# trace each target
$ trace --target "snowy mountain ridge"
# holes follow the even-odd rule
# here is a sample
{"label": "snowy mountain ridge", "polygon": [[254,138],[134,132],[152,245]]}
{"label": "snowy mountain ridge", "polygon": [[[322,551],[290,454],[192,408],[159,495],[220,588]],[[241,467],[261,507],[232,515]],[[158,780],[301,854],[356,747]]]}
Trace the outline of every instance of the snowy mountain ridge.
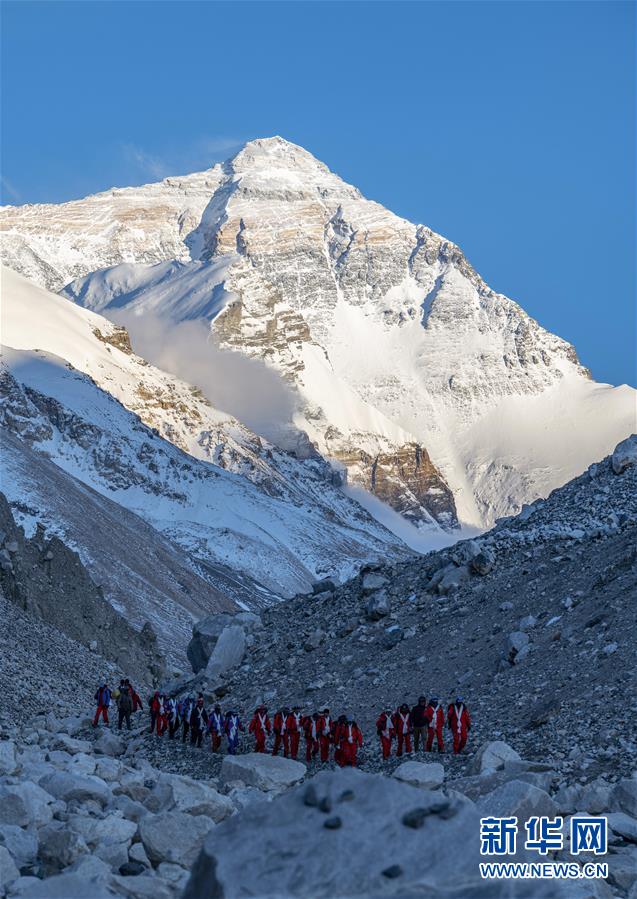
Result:
{"label": "snowy mountain ridge", "polygon": [[[330,467],[316,455],[303,461],[272,447],[227,415],[217,412],[191,387],[166,375],[132,353],[124,332],[94,313],[88,312],[4,269],[2,275],[3,299],[3,364],[1,412],[4,430],[18,439],[29,451],[35,450],[68,476],[141,518],[191,560],[192,570],[213,582],[219,602],[260,604],[294,592],[328,573],[345,578],[371,555],[405,557],[406,551],[395,538],[339,489]],[[19,461],[10,462],[18,450],[13,440],[3,464],[3,490],[14,505],[28,505],[34,489]],[[40,515],[45,516],[53,501],[37,490]],[[64,522],[73,513],[55,508],[65,537]],[[234,572],[235,587],[219,572]]]}
{"label": "snowy mountain ridge", "polygon": [[5,260],[19,263],[24,273],[56,288],[77,274],[83,252],[85,274],[66,287],[65,295],[128,326],[134,344],[146,358],[188,380],[189,348],[173,350],[171,368],[146,335],[150,319],[162,319],[171,329],[196,320],[204,324],[218,347],[265,361],[289,382],[300,398],[285,425],[307,434],[319,453],[347,472],[350,481],[372,492],[417,523],[453,528],[457,521],[481,529],[574,477],[634,429],[635,393],[629,387],[613,388],[592,382],[569,344],[543,329],[514,302],[489,288],[455,245],[424,226],[411,224],[361,195],[302,148],[278,138],[251,141],[232,159],[201,174],[99,195],[53,207],[6,208],[0,216]]}

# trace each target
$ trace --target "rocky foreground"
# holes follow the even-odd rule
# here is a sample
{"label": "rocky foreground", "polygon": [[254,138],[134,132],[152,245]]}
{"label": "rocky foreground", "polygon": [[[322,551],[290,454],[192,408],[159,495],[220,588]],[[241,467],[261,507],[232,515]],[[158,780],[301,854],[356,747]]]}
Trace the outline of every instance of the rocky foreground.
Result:
{"label": "rocky foreground", "polygon": [[[613,785],[601,779],[554,788],[562,780],[558,765],[521,759],[517,752],[502,741],[486,744],[470,758],[470,776],[448,780],[443,765],[406,760],[390,777],[353,770],[326,769],[311,778],[301,762],[250,754],[223,757],[217,777],[199,780],[153,768],[140,751],[138,738],[126,742],[105,729],[93,732],[87,719],[40,717],[0,742],[0,892],[11,899],[104,899],[111,896],[198,899],[241,896],[283,897],[408,896],[555,896],[576,897],[637,896],[637,778],[623,778]],[[610,880],[517,884],[479,880],[479,817],[489,815],[516,815],[522,821],[533,815],[564,816],[565,848],[547,858],[581,863],[598,858],[569,854],[568,818],[575,812],[608,813]],[[519,848],[515,860],[537,860],[537,855]]]}

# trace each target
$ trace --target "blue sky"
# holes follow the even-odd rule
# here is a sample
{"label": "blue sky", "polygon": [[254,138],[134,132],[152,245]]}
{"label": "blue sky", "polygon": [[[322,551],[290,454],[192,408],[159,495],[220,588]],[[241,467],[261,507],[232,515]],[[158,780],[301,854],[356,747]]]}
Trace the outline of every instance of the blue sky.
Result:
{"label": "blue sky", "polygon": [[394,2],[179,2],[3,2],[2,202],[58,202],[117,185],[133,184],[202,168],[229,155],[246,139],[277,134],[304,146],[366,194],[413,221],[423,222],[458,243],[491,286],[517,300],[544,325],[572,342],[597,380],[636,383],[635,238],[635,6],[628,2]]}

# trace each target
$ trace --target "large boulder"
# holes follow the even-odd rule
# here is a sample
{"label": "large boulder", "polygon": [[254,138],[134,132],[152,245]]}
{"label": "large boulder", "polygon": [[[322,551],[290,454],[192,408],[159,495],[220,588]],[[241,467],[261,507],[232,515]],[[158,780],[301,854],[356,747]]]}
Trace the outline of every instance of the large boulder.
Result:
{"label": "large boulder", "polygon": [[478,749],[469,767],[469,773],[474,774],[480,774],[499,770],[503,769],[506,762],[511,761],[520,761],[521,757],[518,752],[508,745],[506,742],[497,740],[485,743]]}
{"label": "large boulder", "polygon": [[363,594],[369,594],[385,588],[389,582],[385,576],[377,572],[366,572],[362,579],[361,587]]}
{"label": "large boulder", "polygon": [[205,816],[193,816],[175,811],[145,816],[139,823],[139,834],[148,858],[156,864],[165,861],[186,866],[191,865],[197,856],[207,834],[215,825],[213,821]]}
{"label": "large boulder", "polygon": [[521,780],[512,780],[500,786],[478,800],[477,807],[482,817],[494,816],[498,817],[517,816],[518,821],[526,821],[533,816],[547,816],[554,819],[559,812],[558,806],[547,792],[529,783]]}
{"label": "large boulder", "polygon": [[252,753],[241,755],[225,755],[222,763],[221,774],[222,782],[227,784],[236,781],[241,781],[248,786],[252,786],[264,791],[277,791],[292,786],[304,778],[307,770],[305,765],[297,761],[263,753]]}
{"label": "large boulder", "polygon": [[11,741],[2,741],[0,744],[0,775],[10,775],[14,773],[17,767],[16,758],[16,753],[15,744]]}
{"label": "large boulder", "polygon": [[440,787],[444,780],[445,773],[443,765],[437,762],[429,763],[423,763],[415,761],[406,761],[397,767],[394,771],[392,776],[397,779],[415,786],[428,789],[434,789]]}
{"label": "large boulder", "polygon": [[16,825],[0,824],[0,846],[4,846],[10,853],[19,868],[23,868],[31,866],[35,861],[37,855],[38,845],[38,840],[34,831],[25,829]]}
{"label": "large boulder", "polygon": [[52,795],[31,781],[25,781],[17,784],[0,787],[0,823],[23,827],[34,825],[38,827],[49,823],[53,817],[53,813],[50,807],[54,800]]}
{"label": "large boulder", "polygon": [[68,828],[62,821],[53,821],[38,831],[39,846],[38,855],[48,874],[59,873],[64,868],[75,862],[80,856],[88,853],[89,849],[84,839],[78,833]]}
{"label": "large boulder", "polygon": [[612,468],[615,474],[621,474],[629,467],[637,464],[637,435],[633,434],[618,444],[612,455],[611,462]]}
{"label": "large boulder", "polygon": [[389,596],[385,590],[381,590],[372,594],[369,598],[366,605],[366,615],[369,620],[376,621],[390,614],[391,610],[391,605]]}
{"label": "large boulder", "polygon": [[84,776],[66,772],[57,772],[44,778],[41,782],[43,789],[54,797],[68,802],[72,800],[83,801],[94,799],[105,806],[112,798],[112,792],[106,783],[98,777],[92,776]]}
{"label": "large boulder", "polygon": [[161,803],[160,807],[162,811],[169,811],[174,810],[194,815],[205,815],[217,823],[232,814],[234,810],[234,806],[230,799],[220,793],[212,787],[200,781],[195,780],[188,777],[169,773],[162,773],[159,777],[150,798],[159,798]]}
{"label": "large boulder", "polygon": [[241,664],[245,653],[246,643],[246,633],[242,626],[234,623],[225,627],[221,632],[206,666],[206,676],[213,680],[221,674],[231,670]]}
{"label": "large boulder", "polygon": [[99,754],[111,757],[117,757],[123,755],[125,751],[125,746],[122,740],[114,734],[108,731],[104,731],[95,742],[94,747],[94,751]]}
{"label": "large boulder", "polygon": [[35,880],[19,891],[19,899],[113,899],[115,894],[104,884],[78,873],[65,873],[42,880]]}
{"label": "large boulder", "polygon": [[[227,899],[253,893],[257,883],[259,896],[312,897],[404,895],[430,895],[454,882],[467,887],[462,895],[472,895],[471,886],[479,883],[479,818],[472,803],[448,799],[437,792],[429,792],[388,777],[348,769],[322,772],[311,781],[281,795],[272,802],[255,803],[219,825],[206,841],[184,893],[184,899],[223,895]],[[462,852],[449,851],[450,846],[462,847]]]}
{"label": "large boulder", "polygon": [[[193,627],[192,637],[187,647],[186,654],[195,673],[205,669],[219,639],[224,630],[228,627],[240,627],[244,632],[244,641],[246,633],[251,633],[263,626],[260,617],[253,613],[245,611],[233,615],[226,613],[221,613],[208,616],[196,623]],[[235,645],[236,652],[237,639],[236,634],[232,641]]]}
{"label": "large boulder", "polygon": [[0,895],[6,895],[6,888],[20,876],[20,872],[8,850],[4,846],[0,846]]}
{"label": "large boulder", "polygon": [[620,781],[615,787],[612,793],[610,801],[610,806],[612,810],[619,810],[637,818],[637,779],[633,778],[627,778]]}

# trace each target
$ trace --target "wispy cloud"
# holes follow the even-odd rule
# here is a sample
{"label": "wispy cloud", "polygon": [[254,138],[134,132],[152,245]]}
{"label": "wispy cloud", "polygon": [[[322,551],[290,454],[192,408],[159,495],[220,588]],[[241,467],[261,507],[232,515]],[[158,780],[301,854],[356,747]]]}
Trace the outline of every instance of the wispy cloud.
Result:
{"label": "wispy cloud", "polygon": [[132,144],[124,144],[122,147],[123,154],[127,162],[145,177],[149,176],[153,178],[160,179],[166,177],[170,173],[170,167],[165,160],[156,155],[149,153],[139,146]]}
{"label": "wispy cloud", "polygon": [[159,151],[149,150],[135,143],[124,143],[120,145],[123,157],[130,170],[131,178],[150,178],[158,180],[171,175],[185,174],[210,167],[216,163],[225,160],[239,150],[245,141],[241,138],[226,136],[202,136],[181,145],[164,147]]}
{"label": "wispy cloud", "polygon": [[2,189],[1,193],[18,202],[22,201],[22,196],[18,190],[6,176],[0,176],[0,184]]}

